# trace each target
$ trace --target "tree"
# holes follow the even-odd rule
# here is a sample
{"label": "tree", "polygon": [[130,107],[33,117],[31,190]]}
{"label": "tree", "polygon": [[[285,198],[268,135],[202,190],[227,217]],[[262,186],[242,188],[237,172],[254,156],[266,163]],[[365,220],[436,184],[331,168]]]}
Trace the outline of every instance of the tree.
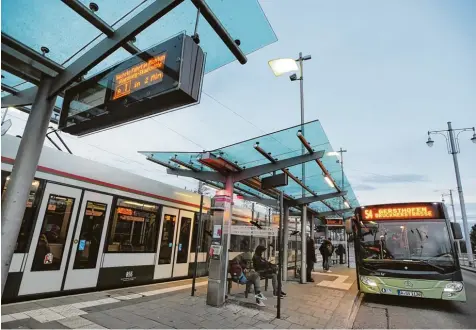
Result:
{"label": "tree", "polygon": [[470,233],[470,239],[473,249],[476,247],[476,224],[472,226]]}

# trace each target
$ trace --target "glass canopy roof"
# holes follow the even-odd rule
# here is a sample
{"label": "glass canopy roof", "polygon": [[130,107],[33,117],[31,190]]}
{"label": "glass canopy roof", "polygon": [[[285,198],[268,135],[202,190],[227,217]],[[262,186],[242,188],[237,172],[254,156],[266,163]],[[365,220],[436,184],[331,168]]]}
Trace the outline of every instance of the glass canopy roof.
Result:
{"label": "glass canopy roof", "polygon": [[[95,27],[62,2],[56,1],[4,0],[2,4],[2,15],[1,30],[5,33],[35,50],[39,52],[43,45],[51,50],[46,56],[66,67],[106,37]],[[246,55],[278,40],[257,0],[224,1],[220,0],[206,0],[207,4],[233,38],[241,40],[240,48]],[[140,49],[144,50],[184,30],[189,35],[194,34],[197,10],[189,0],[183,2],[170,12],[137,35],[134,45]],[[99,7],[96,14],[114,29],[118,28],[153,2],[153,0],[94,0]],[[206,73],[214,70],[235,60],[234,56],[204,18],[200,17],[197,31],[200,37],[200,45],[207,54]],[[128,52],[120,48],[90,71],[87,75],[92,75],[130,56]],[[89,6],[89,1],[80,0],[85,6]],[[19,82],[11,82],[15,85]]]}
{"label": "glass canopy roof", "polygon": [[[225,147],[210,151],[215,156],[220,157],[244,169],[264,164],[268,164],[271,162],[254,148],[256,144],[264,151],[278,161],[301,155],[303,144],[296,134],[303,128],[299,125],[290,128],[255,138]],[[338,187],[342,187],[342,171],[336,155],[319,121],[315,120],[304,124],[304,136],[314,151],[324,151],[324,156],[320,159],[323,165]],[[170,152],[140,151],[140,153],[151,159],[163,164],[171,168],[188,169],[178,163],[184,163],[200,171],[214,171],[201,163],[199,159],[203,152]],[[305,192],[305,197],[338,192],[337,188],[328,184],[324,178],[323,171],[316,161],[305,163],[305,185],[309,188]],[[349,208],[343,204],[346,200],[352,208],[357,207],[359,204],[349,182],[344,173],[344,185],[343,190],[347,191],[345,198],[337,197],[329,199],[324,202],[314,202],[309,206],[319,212],[323,212]],[[290,199],[302,198],[302,186],[290,177],[287,186],[279,188]],[[236,183],[235,188],[254,196],[269,198],[269,196],[242,183]],[[297,165],[289,168],[289,172],[302,181],[302,165]],[[172,161],[173,158],[180,162]],[[261,176],[262,178],[272,173]],[[222,183],[217,185],[222,187]]]}

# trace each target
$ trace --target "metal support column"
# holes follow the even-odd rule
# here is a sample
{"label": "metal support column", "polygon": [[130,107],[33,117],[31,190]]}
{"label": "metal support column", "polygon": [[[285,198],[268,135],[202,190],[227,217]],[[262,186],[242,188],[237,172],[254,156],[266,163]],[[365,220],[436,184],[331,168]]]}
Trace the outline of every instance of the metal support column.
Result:
{"label": "metal support column", "polygon": [[281,303],[282,281],[282,274],[284,258],[283,257],[283,219],[284,208],[283,201],[283,193],[284,192],[280,191],[279,210],[279,218],[278,239],[279,263],[278,272],[278,276],[277,281],[278,279],[277,298],[277,318],[280,319],[281,317]]}
{"label": "metal support column", "polygon": [[202,237],[201,233],[203,225],[202,222],[203,200],[203,184],[200,180],[199,184],[200,202],[200,206],[198,219],[198,223],[196,235],[197,235],[196,242],[195,252],[194,265],[192,288],[191,296],[195,296],[195,286],[197,274],[198,262],[198,256],[200,252],[200,248]]}
{"label": "metal support column", "polygon": [[289,225],[289,208],[287,205],[283,205],[284,210],[283,225],[283,248],[282,246],[283,254],[283,261],[284,259],[283,268],[283,275],[282,277],[283,281],[287,281],[288,267],[288,253]]}
{"label": "metal support column", "polygon": [[301,225],[301,279],[300,283],[305,284],[307,281],[306,274],[306,266],[307,268],[306,262],[307,256],[306,258],[307,253],[306,246],[306,237],[307,215],[307,206],[302,206]]}
{"label": "metal support column", "polygon": [[473,266],[474,262],[469,229],[467,218],[465,205],[463,192],[458,163],[457,154],[457,149],[456,149],[454,133],[450,122],[448,122],[449,137],[450,137],[451,152],[453,157],[454,164],[457,183],[457,187],[460,201],[461,211],[463,222],[465,240],[467,251],[468,260],[470,266]]}
{"label": "metal support column", "polygon": [[223,305],[225,301],[225,296],[227,292],[227,279],[229,252],[231,229],[231,221],[233,194],[233,179],[230,175],[226,180],[225,190],[224,194],[215,196],[215,204],[211,209],[213,228],[213,232],[211,250],[211,257],[209,267],[207,298],[207,304],[215,307],[219,307]]}
{"label": "metal support column", "polygon": [[32,107],[20,144],[10,178],[9,184],[2,201],[1,256],[2,265],[1,276],[2,294],[6,282],[10,265],[16,245],[17,239],[20,231],[26,204],[34,177],[53,110],[55,105],[56,97],[47,98],[53,80],[45,75],[42,79]]}

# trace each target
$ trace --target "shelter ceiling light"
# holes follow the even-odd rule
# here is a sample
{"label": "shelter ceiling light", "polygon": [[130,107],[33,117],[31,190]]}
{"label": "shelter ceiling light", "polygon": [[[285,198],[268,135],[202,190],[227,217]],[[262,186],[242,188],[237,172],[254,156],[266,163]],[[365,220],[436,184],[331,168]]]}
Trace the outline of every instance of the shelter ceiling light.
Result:
{"label": "shelter ceiling light", "polygon": [[295,71],[298,71],[299,69],[298,65],[294,59],[288,58],[283,58],[281,59],[276,59],[268,61],[268,63],[272,70],[275,75],[275,76],[279,76],[283,74]]}
{"label": "shelter ceiling light", "polygon": [[331,179],[327,176],[324,177],[324,178],[327,183],[330,187],[334,188],[335,186]]}

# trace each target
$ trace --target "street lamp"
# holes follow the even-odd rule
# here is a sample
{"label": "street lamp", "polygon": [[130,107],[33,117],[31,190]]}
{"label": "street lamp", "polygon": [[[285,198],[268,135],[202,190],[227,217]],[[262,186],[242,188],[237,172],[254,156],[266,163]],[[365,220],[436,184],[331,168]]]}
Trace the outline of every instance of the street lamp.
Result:
{"label": "street lamp", "polygon": [[[461,211],[465,236],[465,240],[469,262],[471,267],[474,262],[472,248],[470,238],[469,229],[466,212],[463,193],[462,185],[460,175],[458,162],[457,155],[460,152],[458,136],[463,132],[468,131],[473,131],[473,136],[470,140],[474,143],[476,143],[476,132],[474,127],[470,128],[453,129],[451,123],[452,122],[448,122],[448,130],[428,131],[428,140],[426,143],[429,147],[433,146],[434,142],[431,138],[431,134],[439,134],[444,136],[447,143],[448,154],[452,154],[454,163],[457,186],[460,201]],[[455,137],[453,132],[458,132]]]}
{"label": "street lamp", "polygon": [[[300,52],[297,60],[286,58],[271,60],[268,63],[276,77],[283,74],[295,71],[299,71],[299,79],[295,72],[290,76],[290,80],[293,81],[300,80],[300,94],[301,116],[301,131],[304,136],[304,101],[303,78],[303,62],[311,59],[311,55],[302,56],[302,52]],[[306,249],[306,241],[304,233],[306,233],[306,226],[305,221],[301,221],[301,233],[303,233],[301,240],[301,250],[304,256]],[[306,283],[306,275],[304,271],[306,266],[304,258],[302,258],[301,271],[301,283]],[[302,219],[305,219],[305,215],[307,215],[307,205],[302,205]],[[302,182],[305,186],[305,165],[303,162],[302,167]],[[310,229],[310,234],[313,238],[313,227],[311,224]],[[305,198],[305,190],[303,186],[302,191],[302,197]],[[305,155],[305,149],[303,144],[302,147],[302,154]],[[297,245],[296,247],[296,256],[297,254]],[[286,238],[284,242],[288,242]]]}

